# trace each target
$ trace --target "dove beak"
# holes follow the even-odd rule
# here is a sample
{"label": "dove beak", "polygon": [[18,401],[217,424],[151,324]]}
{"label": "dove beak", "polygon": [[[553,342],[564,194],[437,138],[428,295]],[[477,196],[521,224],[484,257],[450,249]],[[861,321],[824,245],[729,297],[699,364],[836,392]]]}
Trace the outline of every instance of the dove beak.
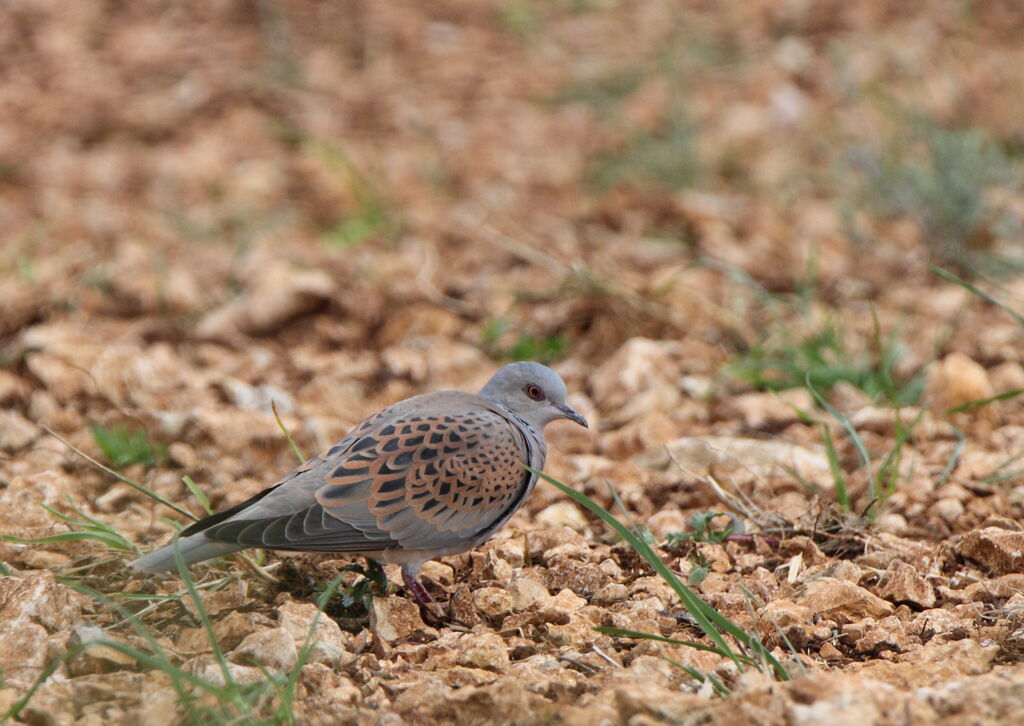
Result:
{"label": "dove beak", "polygon": [[561,413],[563,417],[572,421],[580,425],[585,428],[589,428],[587,420],[580,414],[567,404],[563,403],[558,404],[553,404],[553,407]]}

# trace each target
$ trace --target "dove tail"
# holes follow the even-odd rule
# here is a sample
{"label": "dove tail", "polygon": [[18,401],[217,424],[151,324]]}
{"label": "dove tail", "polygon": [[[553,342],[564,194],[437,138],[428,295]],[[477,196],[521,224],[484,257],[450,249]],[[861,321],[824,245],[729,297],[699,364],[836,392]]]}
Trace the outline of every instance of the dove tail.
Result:
{"label": "dove tail", "polygon": [[184,563],[188,565],[245,549],[249,546],[213,541],[207,538],[204,534],[200,533],[177,541],[154,551],[131,562],[130,566],[136,570],[150,573],[176,569],[175,554],[175,545],[180,550]]}

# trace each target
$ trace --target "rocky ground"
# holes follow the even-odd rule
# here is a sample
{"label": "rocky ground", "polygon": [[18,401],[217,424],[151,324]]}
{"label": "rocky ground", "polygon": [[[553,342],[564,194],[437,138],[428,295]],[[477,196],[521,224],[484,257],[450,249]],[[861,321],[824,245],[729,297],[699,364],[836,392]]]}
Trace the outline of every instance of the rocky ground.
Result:
{"label": "rocky ground", "polygon": [[[525,723],[998,724],[1024,719],[1024,397],[1024,327],[1010,312],[928,269],[931,262],[971,279],[1008,308],[1024,312],[1024,278],[1008,274],[1024,228],[1020,3],[774,3],[564,1],[91,3],[22,0],[0,8],[0,533],[0,711],[29,724],[304,723]],[[595,632],[600,625],[707,643],[671,588],[594,516],[546,483],[490,544],[425,566],[425,581],[446,612],[422,614],[402,595],[398,578],[363,604],[354,571],[316,626],[316,647],[301,654],[319,592],[351,559],[274,553],[194,567],[200,609],[176,576],[139,576],[124,567],[137,551],[165,542],[183,516],[88,462],[73,447],[196,516],[204,507],[181,479],[189,476],[217,510],[245,500],[295,466],[270,401],[302,451],[317,452],[388,402],[441,387],[475,390],[504,359],[549,360],[563,375],[591,430],[553,423],[547,473],[587,494],[645,534],[666,562],[714,607],[762,640],[793,677],[787,682],[700,649]],[[226,660],[230,689],[202,621],[204,611]],[[682,666],[716,677],[729,695],[697,682]],[[727,511],[702,530],[693,515]],[[272,683],[295,673],[293,690]]]}

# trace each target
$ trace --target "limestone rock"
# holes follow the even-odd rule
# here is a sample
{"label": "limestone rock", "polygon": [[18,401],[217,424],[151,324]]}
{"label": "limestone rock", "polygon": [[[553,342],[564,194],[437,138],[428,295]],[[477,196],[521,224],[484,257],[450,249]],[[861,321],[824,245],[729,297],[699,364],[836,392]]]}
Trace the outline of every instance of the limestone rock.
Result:
{"label": "limestone rock", "polygon": [[591,599],[595,604],[602,605],[609,605],[626,600],[629,595],[628,589],[625,585],[618,583],[609,583],[595,593]]}
{"label": "limestone rock", "polygon": [[696,695],[684,694],[655,683],[641,680],[617,686],[614,691],[614,697],[622,722],[634,723],[637,716],[649,716],[655,719],[652,723],[688,723],[692,716],[693,711],[703,705],[704,698]]}
{"label": "limestone rock", "polygon": [[906,650],[911,641],[902,622],[894,616],[890,616],[876,623],[872,618],[866,618],[858,623],[843,627],[843,636],[845,641],[852,641],[854,651],[863,654],[877,654],[886,650],[898,652]]}
{"label": "limestone rock", "polygon": [[283,628],[276,628],[249,634],[230,654],[231,660],[237,663],[246,664],[253,662],[261,664],[267,668],[283,671],[289,671],[297,661],[298,651],[295,641],[289,631]]}
{"label": "limestone rock", "polygon": [[961,352],[952,352],[939,362],[931,366],[928,373],[925,390],[925,396],[936,415],[942,415],[949,409],[963,404],[993,396],[994,390],[985,368]]}
{"label": "limestone rock", "polygon": [[307,663],[301,670],[300,681],[309,691],[318,703],[335,705],[340,704],[347,706],[353,706],[359,703],[361,699],[360,689],[354,684],[350,678],[338,673],[323,663]]}
{"label": "limestone rock", "polygon": [[974,630],[972,622],[946,609],[940,608],[925,610],[915,616],[908,625],[908,632],[916,635],[926,641],[936,637],[940,637],[946,640],[954,640],[969,637]]}
{"label": "limestone rock", "polygon": [[[246,685],[260,683],[266,680],[266,676],[263,670],[259,667],[227,662],[227,669],[233,682],[239,685]],[[196,676],[216,686],[225,686],[226,682],[223,671],[218,663],[202,661],[198,658],[191,662],[192,668]]]}
{"label": "limestone rock", "polygon": [[699,436],[682,438],[666,443],[661,443],[645,452],[638,458],[644,465],[657,470],[663,470],[676,464],[688,470],[698,473],[744,470],[756,476],[766,477],[784,475],[794,470],[802,477],[825,489],[831,489],[834,485],[830,472],[828,460],[823,449],[819,447],[807,447],[776,439],[769,440],[726,436]]}
{"label": "limestone rock", "polygon": [[664,541],[669,534],[685,532],[690,529],[689,522],[684,514],[678,508],[660,510],[654,514],[647,520],[646,525],[657,541]]}
{"label": "limestone rock", "polygon": [[272,332],[296,317],[312,311],[326,303],[333,293],[335,286],[334,280],[323,270],[295,271],[282,261],[276,261],[259,267],[258,271],[248,283],[246,292],[241,296],[210,312],[197,324],[196,331],[199,336],[217,340],[229,340],[241,333],[258,335]]}
{"label": "limestone rock", "polygon": [[867,617],[879,618],[893,614],[893,605],[851,582],[829,578],[822,578],[809,584],[803,597],[798,604],[816,613],[823,618],[834,620],[841,625],[858,621]]}
{"label": "limestone rock", "polygon": [[991,574],[997,575],[1024,571],[1024,532],[1010,531],[994,527],[988,527],[983,529],[971,531],[960,537],[954,542],[954,548],[957,554],[976,562]]}
{"label": "limestone rock", "polygon": [[587,528],[587,521],[581,509],[573,502],[564,499],[547,507],[536,515],[535,520],[539,525],[550,526],[566,526],[581,532]]}
{"label": "limestone rock", "polygon": [[0,577],[0,666],[7,684],[26,688],[38,676],[51,660],[49,649],[50,634],[70,630],[80,620],[85,598],[72,590],[55,582],[53,574],[48,571],[41,571],[20,579],[13,577]]}
{"label": "limestone rock", "polygon": [[778,633],[784,634],[797,649],[805,648],[813,639],[811,632],[814,621],[814,614],[809,608],[797,604],[790,600],[783,599],[768,602],[762,612],[762,616],[758,620],[760,627],[762,638],[773,644],[785,645]]}
{"label": "limestone rock", "polygon": [[551,596],[546,586],[533,578],[523,576],[512,579],[507,588],[512,598],[512,608],[516,611],[522,611],[551,600]]}
{"label": "limestone rock", "polygon": [[51,632],[70,629],[80,618],[83,605],[87,603],[87,598],[65,586],[56,583],[53,573],[46,571],[39,571],[21,579],[10,577],[0,577],[0,622],[10,622],[20,620],[28,620],[38,623]]}
{"label": "limestone rock", "polygon": [[0,450],[9,453],[14,453],[29,445],[41,431],[17,411],[13,410],[0,410]]}
{"label": "limestone rock", "polygon": [[666,386],[677,379],[681,372],[677,359],[683,352],[681,344],[675,341],[659,341],[637,337],[627,341],[593,372],[590,379],[590,386],[596,403],[605,410],[620,408],[641,392],[660,386]]}
{"label": "limestone rock", "polygon": [[879,582],[877,589],[879,596],[897,605],[905,603],[919,610],[933,608],[936,602],[936,595],[933,587],[911,564],[895,560]]}
{"label": "limestone rock", "polygon": [[492,633],[469,634],[460,642],[457,663],[466,666],[499,672],[503,672],[508,668],[510,660],[504,640],[499,635]]}
{"label": "limestone rock", "polygon": [[425,625],[420,614],[419,607],[413,602],[403,597],[374,597],[370,609],[370,628],[383,640],[392,644],[410,639],[414,637],[418,640],[437,638],[437,631]]}
{"label": "limestone rock", "polygon": [[134,668],[137,664],[135,659],[121,651],[107,644],[112,642],[126,645],[120,637],[97,626],[83,623],[74,627],[68,642],[68,649],[82,648],[68,663],[69,672],[74,676],[102,673]]}
{"label": "limestone rock", "polygon": [[348,666],[355,662],[357,654],[347,648],[351,635],[343,632],[337,623],[329,616],[320,612],[316,606],[311,603],[287,602],[278,609],[280,627],[288,633],[300,649],[310,636],[311,628],[310,649],[308,663],[322,663],[336,667]]}
{"label": "limestone rock", "polygon": [[777,392],[776,394],[755,392],[738,395],[724,400],[717,413],[724,418],[739,418],[743,420],[746,427],[754,430],[777,429],[800,420],[797,410],[812,411],[815,405],[812,395],[804,387]]}
{"label": "limestone rock", "polygon": [[492,620],[500,618],[512,612],[514,608],[513,603],[513,597],[506,589],[494,587],[485,587],[472,591],[473,603],[479,613]]}
{"label": "limestone rock", "polygon": [[[257,612],[245,612],[234,610],[213,623],[214,631],[221,648],[227,651],[232,650],[240,644],[245,637],[257,631],[272,627],[273,623],[267,616]],[[208,637],[204,628],[198,628],[199,634],[203,642],[197,647],[205,649],[209,647],[207,641]]]}

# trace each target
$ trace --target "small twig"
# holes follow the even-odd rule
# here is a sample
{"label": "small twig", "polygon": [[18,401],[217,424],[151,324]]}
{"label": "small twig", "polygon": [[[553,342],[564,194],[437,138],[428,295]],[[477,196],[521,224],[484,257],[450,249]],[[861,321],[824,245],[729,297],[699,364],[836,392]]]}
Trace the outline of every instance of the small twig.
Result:
{"label": "small twig", "polygon": [[701,475],[685,467],[667,445],[664,450],[675,465],[683,472],[705,483],[722,503],[731,510],[742,515],[766,531],[771,527],[783,530],[791,524],[778,516],[765,511],[752,502],[741,489],[737,487],[739,496],[727,492],[723,488],[711,474]]}
{"label": "small twig", "polygon": [[591,644],[592,649],[596,654],[609,663],[618,668],[622,670],[623,666],[606,653],[595,644]]}
{"label": "small twig", "polygon": [[587,675],[593,675],[600,672],[600,669],[596,667],[567,656],[558,656],[558,660],[566,663]]}
{"label": "small twig", "polygon": [[276,583],[279,581],[270,574],[270,570],[274,569],[280,566],[281,562],[276,562],[264,567],[260,565],[249,555],[244,552],[237,552],[237,557],[260,579],[268,583]]}

